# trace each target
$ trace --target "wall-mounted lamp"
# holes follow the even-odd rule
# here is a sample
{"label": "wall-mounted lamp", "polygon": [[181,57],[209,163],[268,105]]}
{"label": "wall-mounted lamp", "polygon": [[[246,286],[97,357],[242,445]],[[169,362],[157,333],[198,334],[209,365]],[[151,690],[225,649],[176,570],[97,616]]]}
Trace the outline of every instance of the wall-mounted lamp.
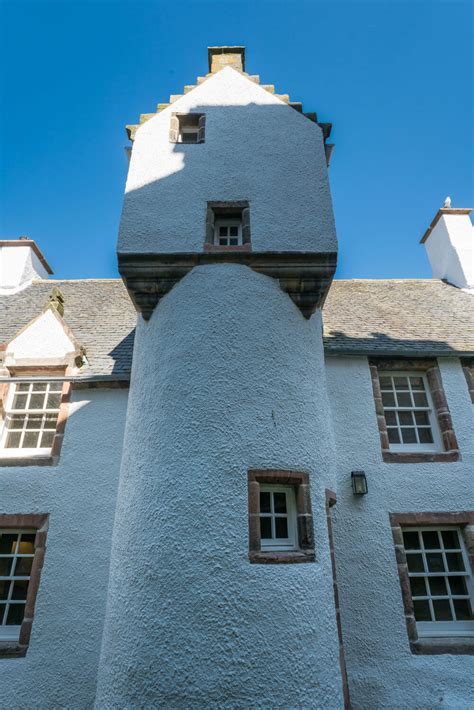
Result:
{"label": "wall-mounted lamp", "polygon": [[351,479],[352,487],[354,495],[364,495],[368,493],[368,488],[366,476],[364,471],[351,471]]}

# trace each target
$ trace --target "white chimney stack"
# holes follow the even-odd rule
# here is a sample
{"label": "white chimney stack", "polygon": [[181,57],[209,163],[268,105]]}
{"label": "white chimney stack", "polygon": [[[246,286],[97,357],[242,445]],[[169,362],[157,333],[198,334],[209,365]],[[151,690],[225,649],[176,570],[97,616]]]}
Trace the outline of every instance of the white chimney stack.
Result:
{"label": "white chimney stack", "polygon": [[471,208],[451,208],[451,198],[447,196],[443,208],[439,209],[430,226],[421,240],[425,246],[432,269],[433,278],[442,279],[462,289],[474,293],[474,229],[469,216],[472,210]]}
{"label": "white chimney stack", "polygon": [[47,279],[49,274],[54,273],[42,254],[35,242],[27,237],[21,237],[17,240],[0,240],[0,294],[13,294],[30,285],[33,279]]}

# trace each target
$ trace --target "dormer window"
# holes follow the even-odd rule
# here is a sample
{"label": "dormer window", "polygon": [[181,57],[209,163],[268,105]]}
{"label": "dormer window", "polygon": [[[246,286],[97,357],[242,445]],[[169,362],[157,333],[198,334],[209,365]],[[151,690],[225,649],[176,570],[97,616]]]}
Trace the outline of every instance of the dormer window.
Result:
{"label": "dormer window", "polygon": [[215,233],[214,244],[220,246],[237,246],[242,245],[242,223],[240,215],[233,217],[216,219],[215,224]]}
{"label": "dormer window", "polygon": [[232,250],[251,251],[250,224],[250,210],[248,201],[228,202],[208,202],[206,217],[206,235],[204,247],[206,251],[227,251]]}
{"label": "dormer window", "polygon": [[205,114],[199,113],[174,113],[171,118],[170,123],[170,142],[177,143],[196,144],[205,142]]}

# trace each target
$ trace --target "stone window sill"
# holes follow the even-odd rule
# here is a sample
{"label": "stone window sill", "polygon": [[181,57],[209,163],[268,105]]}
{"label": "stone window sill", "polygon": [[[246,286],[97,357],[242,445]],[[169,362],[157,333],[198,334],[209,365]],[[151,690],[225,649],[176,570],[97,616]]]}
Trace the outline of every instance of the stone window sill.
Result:
{"label": "stone window sill", "polygon": [[249,552],[249,559],[251,563],[264,564],[279,564],[298,563],[315,562],[315,557],[314,550],[306,550],[304,551],[276,551],[272,552],[260,551],[261,552],[253,551]]}
{"label": "stone window sill", "polygon": [[213,253],[224,252],[251,252],[251,244],[249,243],[244,244],[240,245],[230,246],[225,246],[206,243],[204,245],[204,251]]}
{"label": "stone window sill", "polygon": [[386,463],[414,463],[437,462],[455,462],[461,460],[460,452],[456,450],[443,452],[391,452],[383,449],[382,454],[383,461]]}
{"label": "stone window sill", "polygon": [[0,457],[0,467],[16,467],[39,466],[52,466],[57,465],[59,456],[47,455],[44,456],[34,457]]}
{"label": "stone window sill", "polygon": [[17,642],[0,641],[0,658],[20,658],[26,656],[28,645],[22,645]]}
{"label": "stone window sill", "polygon": [[474,636],[468,636],[466,637],[431,637],[419,638],[415,641],[410,641],[411,652],[416,655],[439,655],[443,654],[460,655],[474,655]]}

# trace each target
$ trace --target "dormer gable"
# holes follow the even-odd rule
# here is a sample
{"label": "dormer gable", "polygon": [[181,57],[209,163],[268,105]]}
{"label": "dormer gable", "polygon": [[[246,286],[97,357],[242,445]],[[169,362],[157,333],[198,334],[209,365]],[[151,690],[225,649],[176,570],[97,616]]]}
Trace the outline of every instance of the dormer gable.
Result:
{"label": "dormer gable", "polygon": [[76,359],[83,351],[80,344],[54,306],[50,305],[41,313],[22,328],[6,345],[4,359],[4,366],[8,368],[32,367],[72,367]]}

